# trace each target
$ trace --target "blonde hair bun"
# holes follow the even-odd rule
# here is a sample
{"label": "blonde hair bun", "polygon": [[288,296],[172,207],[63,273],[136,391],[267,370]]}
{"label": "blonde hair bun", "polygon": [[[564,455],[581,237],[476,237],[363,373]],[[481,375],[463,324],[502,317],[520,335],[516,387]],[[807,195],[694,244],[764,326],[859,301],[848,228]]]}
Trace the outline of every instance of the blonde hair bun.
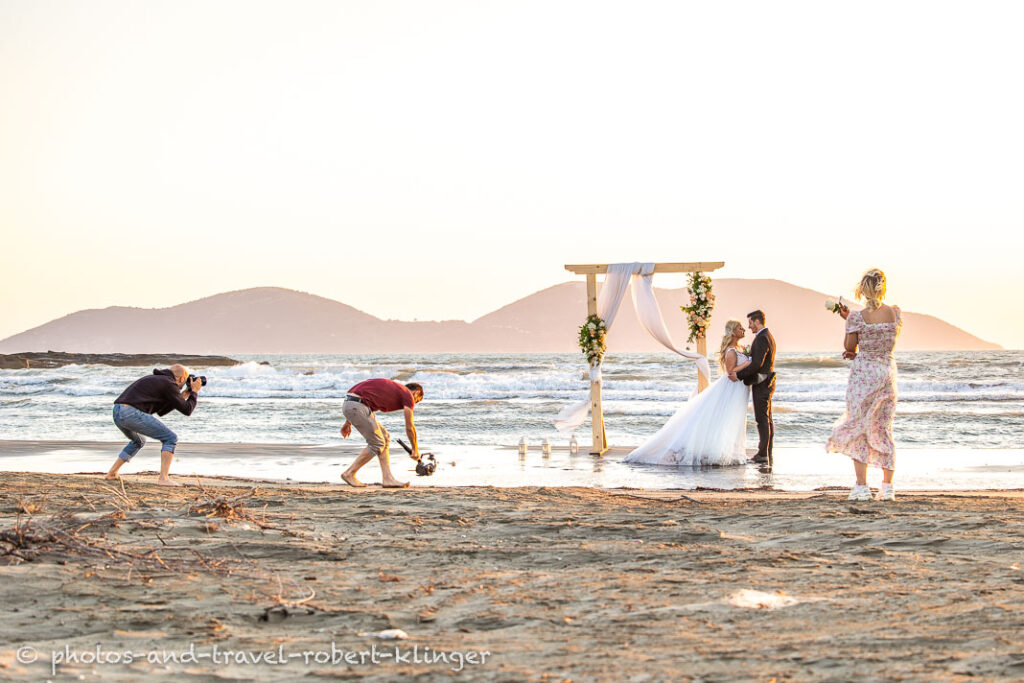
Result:
{"label": "blonde hair bun", "polygon": [[866,307],[870,310],[874,310],[878,308],[882,305],[882,301],[886,293],[886,277],[883,271],[876,268],[872,268],[865,272],[855,289],[855,297],[859,300],[864,300]]}

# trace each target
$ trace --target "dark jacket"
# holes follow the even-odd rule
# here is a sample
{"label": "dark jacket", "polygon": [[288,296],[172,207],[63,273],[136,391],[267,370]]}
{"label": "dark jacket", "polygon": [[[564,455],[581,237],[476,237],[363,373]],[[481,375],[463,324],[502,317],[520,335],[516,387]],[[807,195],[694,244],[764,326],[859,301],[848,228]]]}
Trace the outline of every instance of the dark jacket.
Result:
{"label": "dark jacket", "polygon": [[197,401],[197,393],[190,392],[188,398],[184,397],[174,378],[173,372],[169,369],[154,369],[152,375],[144,377],[134,382],[115,400],[115,404],[127,404],[149,414],[165,415],[172,410],[177,410],[185,415],[190,415],[195,408]]}
{"label": "dark jacket", "polygon": [[757,334],[751,346],[751,363],[745,368],[736,373],[737,378],[741,380],[748,386],[758,384],[758,374],[764,374],[768,375],[764,382],[769,383],[774,381],[774,360],[776,352],[776,343],[769,330],[766,328],[761,332]]}

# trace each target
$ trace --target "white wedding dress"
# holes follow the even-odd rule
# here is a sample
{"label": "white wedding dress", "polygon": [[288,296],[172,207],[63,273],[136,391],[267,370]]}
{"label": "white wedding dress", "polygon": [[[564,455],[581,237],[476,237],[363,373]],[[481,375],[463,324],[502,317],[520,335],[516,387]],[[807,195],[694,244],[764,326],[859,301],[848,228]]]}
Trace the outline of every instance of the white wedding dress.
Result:
{"label": "white wedding dress", "polygon": [[[624,458],[624,462],[677,466],[722,466],[747,463],[745,446],[747,407],[751,389],[741,381],[734,382],[724,375],[704,391],[693,397],[670,418],[667,423],[646,442]],[[748,356],[731,349],[737,356],[736,367],[750,360]]]}

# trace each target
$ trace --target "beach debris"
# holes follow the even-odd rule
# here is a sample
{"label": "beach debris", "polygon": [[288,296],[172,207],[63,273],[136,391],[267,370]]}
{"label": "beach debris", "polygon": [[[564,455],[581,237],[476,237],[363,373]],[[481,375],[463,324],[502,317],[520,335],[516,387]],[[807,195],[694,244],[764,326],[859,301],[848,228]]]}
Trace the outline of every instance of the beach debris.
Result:
{"label": "beach debris", "polygon": [[675,503],[684,501],[701,504],[703,501],[684,495],[669,499],[646,495],[639,495],[628,493],[621,493],[615,492],[611,494],[623,498],[628,498],[652,502],[669,503]]}
{"label": "beach debris", "polygon": [[358,633],[359,637],[370,637],[385,640],[407,639],[409,636],[403,629],[387,629],[377,632],[364,632]]}
{"label": "beach debris", "polygon": [[[27,562],[46,557],[62,562],[75,558],[93,558],[103,570],[116,565],[124,565],[136,570],[166,570],[193,571],[201,568],[212,573],[230,574],[233,568],[226,561],[206,558],[191,547],[183,546],[170,547],[156,534],[161,543],[159,550],[155,547],[127,550],[118,539],[108,540],[105,532],[125,516],[120,508],[113,512],[88,520],[69,514],[55,515],[46,519],[34,518],[16,523],[10,530],[0,530],[0,555]],[[85,575],[91,577],[95,569]]]}
{"label": "beach debris", "polygon": [[262,614],[258,617],[258,621],[263,622],[274,622],[281,621],[288,618],[292,613],[283,605],[274,605],[265,608]]}
{"label": "beach debris", "polygon": [[253,529],[247,524],[251,524],[262,530],[273,530],[281,532],[287,535],[295,535],[295,531],[268,523],[265,504],[258,517],[254,512],[246,507],[246,502],[261,494],[259,487],[251,487],[247,492],[234,496],[214,496],[205,488],[197,476],[196,483],[204,497],[191,500],[187,503],[186,512],[188,516],[201,515],[207,518],[214,517],[219,517],[226,520],[241,521],[240,527],[245,530]]}
{"label": "beach debris", "polygon": [[227,519],[248,519],[249,515],[245,509],[244,501],[257,495],[259,488],[253,487],[248,492],[232,497],[223,496],[211,497],[205,489],[201,489],[207,498],[197,499],[189,503],[188,514],[195,514],[210,517],[219,517]]}
{"label": "beach debris", "polygon": [[19,498],[16,503],[15,510],[18,514],[34,515],[40,512],[43,506],[41,502],[33,501],[29,501]]}
{"label": "beach debris", "polygon": [[749,589],[741,589],[730,596],[726,602],[736,607],[752,609],[774,609],[791,606],[802,601],[795,597],[787,595],[781,592],[770,593]]}

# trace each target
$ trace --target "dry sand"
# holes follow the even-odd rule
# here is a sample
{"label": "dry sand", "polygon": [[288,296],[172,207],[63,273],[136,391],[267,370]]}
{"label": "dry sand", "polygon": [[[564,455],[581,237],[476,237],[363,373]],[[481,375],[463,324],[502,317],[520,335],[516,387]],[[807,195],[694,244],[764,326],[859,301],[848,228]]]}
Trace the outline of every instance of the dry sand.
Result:
{"label": "dry sand", "polygon": [[[1024,496],[1020,491],[903,494],[896,503],[847,503],[844,493],[605,491],[575,488],[431,488],[397,491],[269,484],[218,480],[172,491],[154,486],[152,476],[131,476],[122,489],[94,477],[3,473],[0,489],[0,593],[0,677],[49,679],[52,651],[134,653],[133,664],[62,663],[57,678],[137,680],[143,677],[282,680],[311,676],[390,680],[413,673],[423,680],[723,680],[910,680],[1019,679],[1024,676]],[[395,628],[407,631],[401,653],[423,659],[425,651],[490,653],[454,674],[455,661],[397,663],[383,658],[396,643],[358,634]],[[153,664],[146,657],[190,651],[197,653],[285,653],[285,665],[212,662]],[[314,658],[330,655],[332,640],[336,649],[362,653],[377,643],[379,664],[318,664]],[[745,589],[776,596],[781,608],[743,606],[742,598],[765,599]]]}

